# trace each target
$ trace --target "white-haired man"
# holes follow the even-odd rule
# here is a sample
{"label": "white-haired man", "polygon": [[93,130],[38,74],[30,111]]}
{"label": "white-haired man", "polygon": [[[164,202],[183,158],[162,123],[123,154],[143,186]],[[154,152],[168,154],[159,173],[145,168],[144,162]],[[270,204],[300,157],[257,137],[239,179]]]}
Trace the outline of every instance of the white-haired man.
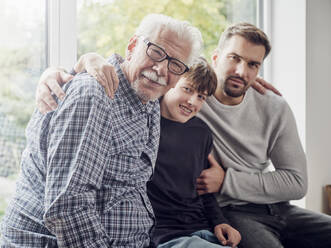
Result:
{"label": "white-haired man", "polygon": [[160,132],[159,102],[156,100],[176,84],[181,74],[185,72],[199,53],[202,43],[200,32],[186,22],[179,21],[163,15],[149,15],[142,21],[135,34],[129,41],[124,60],[116,54],[110,58],[119,79],[119,87],[113,99],[109,99],[102,88],[93,77],[83,73],[74,78],[65,88],[66,96],[59,104],[58,109],[45,115],[37,111],[33,115],[27,127],[27,147],[23,153],[21,165],[22,171],[17,184],[17,192],[7,211],[2,224],[1,247],[149,247],[149,233],[154,223],[153,212],[146,193],[146,183],[151,176],[156,157]]}

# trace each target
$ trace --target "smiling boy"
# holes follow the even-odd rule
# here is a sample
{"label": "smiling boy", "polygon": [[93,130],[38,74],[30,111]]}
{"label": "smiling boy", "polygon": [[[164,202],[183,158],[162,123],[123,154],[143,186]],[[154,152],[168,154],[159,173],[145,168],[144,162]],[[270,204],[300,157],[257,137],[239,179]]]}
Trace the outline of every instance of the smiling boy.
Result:
{"label": "smiling boy", "polygon": [[152,236],[153,243],[160,248],[193,246],[194,247],[223,247],[221,245],[236,246],[241,238],[239,232],[230,226],[222,214],[214,196],[210,193],[199,197],[196,190],[196,180],[202,170],[209,167],[207,156],[211,153],[212,143],[212,135],[207,125],[201,120],[195,116],[203,105],[207,97],[214,93],[217,81],[215,73],[205,59],[200,58],[198,63],[193,66],[188,73],[184,74],[174,88],[170,89],[160,101],[161,113],[161,133],[159,149],[153,178],[147,183],[148,195],[151,201],[156,218],[156,226]]}

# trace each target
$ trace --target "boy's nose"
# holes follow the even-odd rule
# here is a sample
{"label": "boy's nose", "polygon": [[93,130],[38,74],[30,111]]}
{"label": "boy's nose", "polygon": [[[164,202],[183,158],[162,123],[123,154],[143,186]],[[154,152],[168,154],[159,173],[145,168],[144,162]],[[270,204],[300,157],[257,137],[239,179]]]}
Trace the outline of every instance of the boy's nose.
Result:
{"label": "boy's nose", "polygon": [[197,97],[195,95],[191,95],[193,96],[189,97],[188,101],[187,101],[189,105],[194,106],[195,102]]}

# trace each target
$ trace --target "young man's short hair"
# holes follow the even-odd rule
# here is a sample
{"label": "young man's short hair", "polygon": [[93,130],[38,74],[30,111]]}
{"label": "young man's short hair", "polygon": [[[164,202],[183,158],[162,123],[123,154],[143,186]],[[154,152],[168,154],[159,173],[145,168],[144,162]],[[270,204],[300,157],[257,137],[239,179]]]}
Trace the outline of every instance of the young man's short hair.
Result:
{"label": "young man's short hair", "polygon": [[212,95],[215,91],[217,86],[217,77],[213,69],[209,63],[207,62],[205,58],[201,57],[200,56],[190,68],[188,72],[183,75],[187,80],[191,82],[193,86],[198,92],[203,93],[207,93],[208,96]]}
{"label": "young man's short hair", "polygon": [[218,45],[218,49],[222,49],[228,39],[229,40],[232,36],[237,35],[239,35],[246,39],[250,42],[257,45],[263,45],[265,48],[265,53],[264,58],[266,58],[268,54],[269,54],[271,49],[271,45],[267,36],[262,30],[251,24],[243,22],[229,26],[224,32],[223,32],[220,38]]}

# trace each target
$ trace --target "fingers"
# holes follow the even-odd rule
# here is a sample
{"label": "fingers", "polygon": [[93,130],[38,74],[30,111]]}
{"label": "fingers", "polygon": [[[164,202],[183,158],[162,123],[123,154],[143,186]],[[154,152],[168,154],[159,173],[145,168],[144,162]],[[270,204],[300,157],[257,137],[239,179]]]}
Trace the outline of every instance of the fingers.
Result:
{"label": "fingers", "polygon": [[255,81],[252,85],[253,88],[261,94],[265,94],[266,90],[258,81]]}
{"label": "fingers", "polygon": [[110,71],[104,70],[103,74],[102,74],[105,86],[104,84],[105,91],[106,89],[107,96],[113,99],[113,93],[111,85],[112,80],[111,78],[111,74],[108,72]]}
{"label": "fingers", "polygon": [[106,92],[107,96],[111,97],[112,98],[114,97],[113,82],[111,71],[108,70],[103,67],[99,70],[100,69],[90,69],[86,71],[97,80],[104,88]]}
{"label": "fingers", "polygon": [[[109,77],[108,73],[107,71],[103,72],[101,70],[98,74],[100,83],[102,84],[105,89],[107,96],[112,98],[112,91],[109,85],[109,80],[112,80]],[[105,72],[106,74],[106,75],[104,74]]]}
{"label": "fingers", "polygon": [[215,235],[222,245],[226,245],[227,244],[227,240],[224,236],[221,228],[220,228],[216,230],[215,231]]}
{"label": "fingers", "polygon": [[114,68],[113,68],[110,70],[111,72],[113,84],[113,89],[112,87],[113,93],[113,98],[114,96],[114,92],[116,92],[118,88],[119,84],[119,79],[116,73]]}
{"label": "fingers", "polygon": [[56,101],[54,99],[51,95],[50,89],[44,84],[39,84],[38,87],[36,97],[37,107],[40,112],[44,114],[48,112],[56,109],[57,105]]}
{"label": "fingers", "polygon": [[51,93],[55,94],[60,100],[63,100],[65,96],[65,93],[59,84],[55,79],[49,79],[39,85],[43,85],[47,87],[48,87],[47,90],[44,88],[42,88],[42,96],[43,100],[53,107],[57,108],[57,105],[52,96],[51,97]]}
{"label": "fingers", "polygon": [[209,154],[208,156],[208,160],[210,164],[210,167],[216,166],[220,167],[220,166],[212,154]]}
{"label": "fingers", "polygon": [[236,230],[232,228],[229,230],[227,230],[228,243],[227,244],[232,246],[233,248],[237,246],[240,242],[241,241],[241,237],[240,233]]}
{"label": "fingers", "polygon": [[64,84],[68,82],[73,79],[74,76],[70,74],[63,71],[61,71],[60,74],[61,80],[61,84]]}
{"label": "fingers", "polygon": [[280,96],[282,96],[282,94],[271,84],[266,81],[262,78],[261,77],[257,77],[255,82],[259,85],[260,89],[261,89],[265,92],[266,90],[264,89],[268,89],[272,91],[276,94]]}

